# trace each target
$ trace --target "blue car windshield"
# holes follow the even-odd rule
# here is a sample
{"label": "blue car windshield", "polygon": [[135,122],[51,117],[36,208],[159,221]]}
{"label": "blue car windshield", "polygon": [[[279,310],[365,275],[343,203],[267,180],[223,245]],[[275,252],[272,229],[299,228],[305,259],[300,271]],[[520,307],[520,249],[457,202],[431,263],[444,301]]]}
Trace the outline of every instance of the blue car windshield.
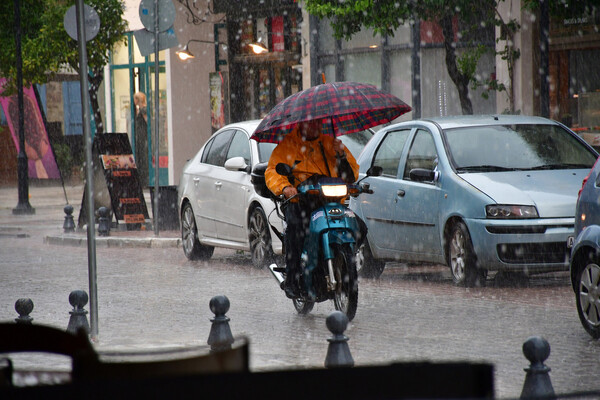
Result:
{"label": "blue car windshield", "polygon": [[446,129],[444,133],[450,159],[457,172],[486,172],[524,170],[537,170],[591,168],[595,162],[597,156],[568,131],[558,125],[531,125],[477,126]]}

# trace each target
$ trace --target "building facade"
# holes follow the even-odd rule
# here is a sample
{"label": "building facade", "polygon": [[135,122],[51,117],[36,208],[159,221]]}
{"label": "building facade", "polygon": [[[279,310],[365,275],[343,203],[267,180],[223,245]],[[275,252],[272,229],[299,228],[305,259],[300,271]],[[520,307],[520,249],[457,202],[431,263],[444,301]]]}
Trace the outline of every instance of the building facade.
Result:
{"label": "building facade", "polygon": [[[229,122],[261,118],[280,100],[300,90],[324,82],[351,80],[370,83],[396,95],[412,106],[417,113],[406,114],[399,119],[461,114],[457,91],[446,70],[444,50],[438,26],[425,22],[416,25],[400,27],[393,36],[383,37],[365,29],[347,41],[335,39],[328,21],[309,16],[300,3],[293,0],[264,0],[260,2],[248,0],[214,0],[201,8],[190,7],[188,2],[174,1],[176,16],[173,28],[179,42],[178,46],[161,51],[159,77],[160,185],[177,185],[185,162],[192,157],[215,130]],[[595,18],[551,22],[548,78],[550,85],[549,95],[551,118],[565,121],[572,126],[596,126],[597,80],[591,79],[596,57],[600,50]],[[482,78],[495,77],[509,86],[513,94],[515,112],[540,116],[540,36],[539,15],[522,9],[520,0],[501,2],[500,11],[504,18],[517,18],[521,27],[513,40],[521,55],[515,62],[513,79],[509,80],[506,63],[491,52],[485,53],[478,64],[477,74]],[[107,131],[127,132],[135,148],[135,115],[133,95],[138,91],[146,92],[148,101],[148,120],[147,135],[149,160],[153,159],[154,99],[154,54],[141,58],[132,33],[127,48],[115,49],[105,85]],[[506,112],[508,108],[508,91],[498,92],[486,99],[481,88],[470,92],[475,114]],[[499,32],[487,27],[480,35],[479,43],[491,49],[502,44]],[[177,51],[188,49],[196,57],[183,61],[177,55]],[[266,50],[259,54],[252,49],[252,44],[261,44]],[[153,186],[153,161],[151,161],[148,185]],[[457,51],[462,52],[466,45],[457,40]],[[139,2],[131,7],[134,20]],[[134,22],[131,31],[144,28]]]}

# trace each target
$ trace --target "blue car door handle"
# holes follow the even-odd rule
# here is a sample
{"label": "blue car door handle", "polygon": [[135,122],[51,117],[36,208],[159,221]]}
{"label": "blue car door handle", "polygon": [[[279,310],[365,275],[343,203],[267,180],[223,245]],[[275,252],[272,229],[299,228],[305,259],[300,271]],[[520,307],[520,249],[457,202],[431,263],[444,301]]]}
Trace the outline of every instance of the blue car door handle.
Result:
{"label": "blue car door handle", "polygon": [[406,192],[402,189],[399,189],[397,192],[397,196],[400,197],[404,197],[405,193]]}

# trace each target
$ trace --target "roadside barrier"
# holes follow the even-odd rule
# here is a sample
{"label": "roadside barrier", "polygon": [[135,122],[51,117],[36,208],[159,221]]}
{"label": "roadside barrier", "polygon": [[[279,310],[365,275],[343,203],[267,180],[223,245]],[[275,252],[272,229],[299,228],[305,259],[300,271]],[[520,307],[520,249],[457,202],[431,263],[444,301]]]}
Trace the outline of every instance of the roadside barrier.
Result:
{"label": "roadside barrier", "polygon": [[229,325],[230,319],[225,315],[230,307],[230,301],[225,295],[217,295],[210,299],[209,306],[211,311],[216,316],[211,320],[212,324],[207,343],[211,347],[211,352],[216,352],[231,349],[231,345],[235,342]]}
{"label": "roadside barrier", "polygon": [[24,324],[32,324],[33,319],[30,315],[34,307],[33,301],[28,298],[21,298],[16,301],[15,305],[15,309],[19,315],[15,320],[17,323]]}
{"label": "roadside barrier", "polygon": [[83,329],[88,335],[90,332],[90,326],[87,317],[87,312],[84,308],[88,301],[88,294],[82,290],[75,290],[70,293],[69,298],[69,303],[73,306],[73,310],[69,312],[71,314],[66,331],[70,333],[76,334],[78,330]]}
{"label": "roadside barrier", "polygon": [[98,227],[97,229],[99,236],[110,236],[110,218],[109,220],[110,212],[107,207],[101,207],[97,210],[98,216]]}
{"label": "roadside barrier", "polygon": [[[327,339],[328,343],[327,352],[324,363],[326,370],[333,371],[345,371],[344,374],[353,374],[348,371],[361,370],[363,374],[376,370],[401,372],[402,379],[415,385],[415,398],[419,397],[418,382],[422,382],[425,376],[434,376],[444,382],[449,393],[460,393],[461,388],[470,387],[471,392],[484,393],[476,398],[493,398],[493,372],[491,364],[481,365],[470,363],[396,363],[376,368],[356,367],[348,344],[349,339],[345,334],[349,321],[345,314],[339,311],[334,311],[325,319],[326,326],[332,335]],[[556,395],[549,374],[551,370],[545,363],[550,354],[550,345],[545,338],[538,336],[531,336],[523,343],[522,350],[524,356],[531,364],[523,370],[526,372],[520,400],[592,399],[600,397],[600,391],[566,393]],[[230,308],[230,301],[225,295],[218,295],[210,298],[209,307],[214,316],[211,320],[211,327],[207,343],[210,347],[210,354],[232,349],[234,341],[230,326],[230,319],[226,314]],[[88,302],[88,294],[83,290],[73,290],[69,296],[69,301],[73,308],[66,331],[75,334],[82,329],[89,334],[90,330],[85,307]],[[33,319],[30,315],[34,308],[34,302],[28,298],[20,298],[15,303],[15,309],[19,316],[14,320],[18,324],[32,325]],[[319,375],[318,371],[290,371],[272,372],[275,375]],[[456,388],[452,386],[459,376],[468,377],[473,380],[463,381],[460,387]],[[269,374],[262,373],[253,375],[252,380],[256,381]],[[412,393],[406,382],[402,389],[402,393]],[[377,379],[381,379],[381,372],[377,372]],[[450,376],[457,373],[455,379]],[[441,396],[431,398],[445,398]],[[324,382],[330,380],[329,376]]]}
{"label": "roadside barrier", "polygon": [[333,335],[331,338],[327,339],[329,342],[328,348],[324,365],[327,368],[342,367],[350,367],[354,366],[354,361],[349,348],[348,342],[349,338],[343,334],[346,329],[349,321],[347,316],[343,313],[339,311],[333,311],[326,319],[326,326]]}
{"label": "roadside barrier", "polygon": [[65,214],[63,228],[64,232],[67,233],[74,232],[75,230],[75,226],[73,214],[74,210],[73,206],[69,205],[66,205],[63,210]]}
{"label": "roadside barrier", "polygon": [[524,355],[530,362],[530,366],[525,369],[526,375],[523,388],[520,399],[533,399],[537,398],[552,399],[556,398],[549,374],[551,369],[543,363],[550,356],[550,346],[547,340],[542,337],[534,336],[527,339],[524,343],[522,349]]}

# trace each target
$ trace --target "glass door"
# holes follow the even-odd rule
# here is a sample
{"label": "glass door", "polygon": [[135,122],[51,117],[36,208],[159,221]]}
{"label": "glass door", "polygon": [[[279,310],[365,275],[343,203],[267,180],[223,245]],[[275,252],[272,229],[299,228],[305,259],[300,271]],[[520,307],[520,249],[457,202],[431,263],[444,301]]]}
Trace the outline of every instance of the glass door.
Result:
{"label": "glass door", "polygon": [[[159,185],[168,185],[168,161],[169,153],[168,142],[167,97],[165,68],[160,66],[159,73],[159,88],[158,92],[159,114]],[[155,120],[155,101],[154,96],[156,92],[154,89],[155,84],[154,65],[148,67],[148,82],[150,89],[148,95],[148,123],[151,133],[149,143],[150,152],[149,175],[150,186],[154,186],[155,178],[155,136],[154,132]]]}
{"label": "glass door", "polygon": [[[133,36],[130,32],[127,36],[127,46],[121,45],[114,49],[111,55],[111,80],[112,88],[113,132],[120,132],[127,133],[130,141],[140,176],[142,187],[154,186],[154,101],[154,53],[147,57],[142,56]],[[159,154],[159,185],[168,185],[168,125],[166,109],[167,95],[166,91],[165,52],[161,51],[159,55],[159,107],[160,111],[159,130],[160,137]]]}

